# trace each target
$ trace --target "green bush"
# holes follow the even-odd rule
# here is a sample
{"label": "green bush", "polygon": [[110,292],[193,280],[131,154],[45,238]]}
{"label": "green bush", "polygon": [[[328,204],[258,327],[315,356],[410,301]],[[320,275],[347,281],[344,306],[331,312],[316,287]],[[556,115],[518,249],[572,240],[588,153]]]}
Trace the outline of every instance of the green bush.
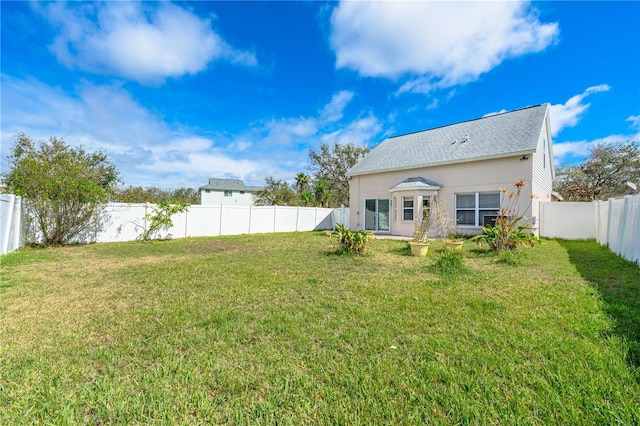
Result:
{"label": "green bush", "polygon": [[445,274],[449,275],[465,271],[466,267],[463,260],[462,254],[458,251],[443,251],[435,256],[434,257],[434,262],[432,266],[435,271],[441,274]]}
{"label": "green bush", "polygon": [[506,251],[515,251],[521,246],[526,246],[533,247],[534,243],[538,240],[533,232],[533,224],[530,219],[526,218],[524,214],[530,207],[530,203],[523,213],[518,212],[519,200],[521,193],[521,189],[526,186],[526,182],[522,180],[517,180],[514,185],[516,189],[512,191],[505,188],[501,188],[501,205],[494,226],[488,225],[482,227],[483,233],[470,239],[476,242],[481,245],[486,243],[492,251],[500,253]]}
{"label": "green bush", "polygon": [[337,253],[346,253],[358,255],[362,255],[366,253],[367,246],[369,245],[371,238],[373,238],[373,233],[362,230],[354,232],[340,224],[336,224],[336,229],[332,232],[331,236],[336,238],[340,246]]}
{"label": "green bush", "polygon": [[152,212],[148,213],[144,216],[144,220],[150,222],[148,226],[145,227],[139,238],[143,241],[149,241],[153,235],[157,233],[162,229],[172,228],[173,224],[171,217],[172,215],[182,213],[187,211],[190,205],[186,202],[170,201],[161,201],[153,208]]}

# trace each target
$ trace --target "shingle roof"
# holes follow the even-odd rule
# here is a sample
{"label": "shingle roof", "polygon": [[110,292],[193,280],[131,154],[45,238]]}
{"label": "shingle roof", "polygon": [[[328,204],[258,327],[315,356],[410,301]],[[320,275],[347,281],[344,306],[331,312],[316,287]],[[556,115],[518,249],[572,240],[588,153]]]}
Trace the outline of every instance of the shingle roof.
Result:
{"label": "shingle roof", "polygon": [[234,179],[230,179],[210,178],[208,184],[200,187],[200,190],[204,189],[213,190],[225,190],[246,191],[250,192],[255,191],[262,189],[261,187],[253,186],[246,186],[242,180]]}
{"label": "shingle roof", "polygon": [[391,192],[410,190],[439,190],[442,185],[421,177],[412,177],[405,180],[391,188],[390,191]]}
{"label": "shingle roof", "polygon": [[548,110],[548,103],[513,111],[409,134],[387,138],[349,170],[347,174],[351,176],[385,171],[400,170],[510,156],[535,152]]}

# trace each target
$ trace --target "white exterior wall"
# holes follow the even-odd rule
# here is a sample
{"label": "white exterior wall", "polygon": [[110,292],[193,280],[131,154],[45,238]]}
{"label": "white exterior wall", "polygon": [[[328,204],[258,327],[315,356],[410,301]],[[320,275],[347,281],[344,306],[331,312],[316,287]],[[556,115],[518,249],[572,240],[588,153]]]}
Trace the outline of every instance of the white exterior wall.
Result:
{"label": "white exterior wall", "polygon": [[224,196],[224,191],[218,190],[201,190],[201,205],[219,205],[221,204],[228,205],[249,206],[254,204],[254,197],[252,192],[247,191],[243,194],[236,190],[232,190],[232,197]]}
{"label": "white exterior wall", "polygon": [[[350,227],[355,230],[363,229],[364,215],[364,200],[368,198],[391,198],[391,234],[409,236],[413,236],[413,223],[402,222],[401,197],[409,192],[398,192],[391,194],[389,189],[406,179],[412,177],[422,177],[439,184],[441,188],[438,193],[439,200],[446,202],[449,217],[454,217],[456,193],[495,192],[502,188],[513,189],[514,182],[518,179],[524,179],[528,184],[522,191],[519,208],[521,212],[527,208],[527,217],[533,217],[533,212],[530,196],[532,192],[537,199],[548,199],[550,192],[538,185],[532,184],[532,160],[520,160],[521,156],[504,158],[446,165],[417,169],[353,176],[350,181]],[[480,227],[461,227],[465,233],[472,234],[480,232]],[[414,192],[414,214],[419,214],[419,204],[418,192]]]}

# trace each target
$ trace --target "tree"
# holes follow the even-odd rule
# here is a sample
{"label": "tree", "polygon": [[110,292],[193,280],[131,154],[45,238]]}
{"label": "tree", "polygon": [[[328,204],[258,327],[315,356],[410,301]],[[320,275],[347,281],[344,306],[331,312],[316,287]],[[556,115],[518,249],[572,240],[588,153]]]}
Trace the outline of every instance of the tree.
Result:
{"label": "tree", "polygon": [[308,175],[303,172],[299,172],[296,176],[295,183],[296,192],[301,195],[304,191],[309,189],[310,179]]}
{"label": "tree", "polygon": [[314,172],[314,180],[319,181],[323,181],[326,185],[329,193],[328,204],[335,207],[349,204],[349,182],[346,174],[348,170],[356,164],[365,154],[369,152],[369,148],[365,146],[357,146],[351,143],[344,145],[340,145],[336,143],[331,147],[327,144],[320,144],[319,151],[309,150],[310,164],[309,168]]}
{"label": "tree", "polygon": [[272,178],[274,177],[267,177],[265,180],[267,185],[255,193],[256,201],[256,205],[268,206],[277,205],[281,205],[285,206],[298,204],[296,195],[286,182]]}
{"label": "tree", "polygon": [[101,204],[108,201],[114,187],[119,180],[119,172],[104,153],[98,152],[93,153],[85,151],[82,147],[70,147],[61,139],[52,136],[48,142],[42,141],[35,143],[24,134],[19,134],[10,152],[9,159],[10,171],[3,175],[4,183],[11,192],[24,198],[28,214],[33,218],[42,236],[42,242],[46,245],[68,243],[88,228],[100,209]]}
{"label": "tree", "polygon": [[162,229],[170,229],[173,225],[172,216],[176,214],[188,212],[189,204],[185,202],[171,201],[160,201],[154,208],[152,212],[146,214],[143,219],[147,222],[149,222],[148,226],[145,226],[139,238],[143,241],[149,241],[154,235],[159,233]]}
{"label": "tree", "polygon": [[321,180],[314,182],[313,192],[316,202],[319,207],[329,207],[329,198],[330,194],[327,186],[325,182]]}
{"label": "tree", "polygon": [[630,182],[640,185],[640,146],[637,142],[629,141],[625,143],[602,143],[594,146],[588,158],[582,163],[578,165],[561,167],[557,170],[554,188],[566,201],[584,201],[603,200],[613,196],[629,193],[629,188],[626,183]]}
{"label": "tree", "polygon": [[309,189],[305,189],[304,191],[299,194],[302,206],[309,207],[313,206],[315,198],[311,190]]}
{"label": "tree", "polygon": [[184,203],[193,204],[200,204],[200,198],[199,193],[196,189],[190,188],[181,188],[174,190],[168,190],[156,187],[129,186],[125,188],[117,188],[111,200],[115,202],[132,203],[152,203],[156,204],[162,202],[171,200]]}

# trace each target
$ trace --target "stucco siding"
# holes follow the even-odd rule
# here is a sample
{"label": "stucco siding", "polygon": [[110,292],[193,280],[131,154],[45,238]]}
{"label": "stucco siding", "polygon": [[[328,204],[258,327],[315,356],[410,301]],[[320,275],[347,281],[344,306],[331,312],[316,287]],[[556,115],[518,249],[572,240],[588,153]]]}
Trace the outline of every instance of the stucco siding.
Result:
{"label": "stucco siding", "polygon": [[[521,179],[532,182],[532,162],[528,160],[521,160],[521,156],[504,158],[398,171],[353,176],[350,182],[350,200],[351,212],[350,221],[352,229],[358,230],[363,229],[364,213],[364,200],[370,198],[391,198],[391,209],[390,216],[392,234],[399,235],[411,236],[413,232],[413,224],[401,221],[402,211],[401,198],[403,193],[390,193],[389,189],[406,179],[412,177],[422,177],[439,184],[441,188],[438,192],[439,201],[446,203],[448,215],[453,218],[455,209],[455,194],[481,192],[496,192],[503,187],[512,188],[516,179]],[[521,198],[521,204],[523,208],[529,205],[532,186],[528,185],[523,191]],[[479,233],[480,227],[466,227],[462,229],[467,233]],[[415,212],[420,212],[416,202]],[[407,195],[417,195],[418,193],[407,193]]]}

